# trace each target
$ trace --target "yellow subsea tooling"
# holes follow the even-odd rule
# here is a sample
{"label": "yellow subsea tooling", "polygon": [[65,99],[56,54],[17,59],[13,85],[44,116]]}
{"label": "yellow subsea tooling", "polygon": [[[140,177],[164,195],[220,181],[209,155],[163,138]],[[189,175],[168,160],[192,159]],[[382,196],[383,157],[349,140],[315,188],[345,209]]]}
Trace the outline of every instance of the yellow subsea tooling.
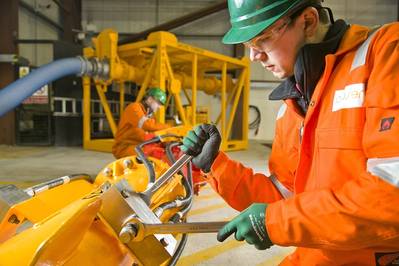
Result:
{"label": "yellow subsea tooling", "polygon": [[[2,204],[1,208],[0,239],[0,265],[34,265],[38,264],[69,265],[164,265],[171,259],[171,253],[165,246],[165,241],[160,240],[153,236],[145,238],[142,242],[125,244],[120,241],[118,236],[119,230],[130,217],[137,217],[124,198],[123,193],[114,193],[118,185],[123,184],[134,193],[144,192],[150,186],[148,170],[144,164],[137,157],[133,156],[117,160],[107,165],[102,169],[93,182],[87,178],[69,179],[65,177],[59,179],[66,181],[51,188],[47,186],[23,191],[13,186],[7,186],[8,191],[16,196],[29,192],[31,196],[20,196],[20,202],[14,198],[16,204]],[[163,204],[178,199],[184,198],[188,193],[182,184],[182,175],[176,174],[149,198],[148,207],[152,211]],[[169,168],[168,164],[153,158],[148,158],[154,168],[156,180]],[[165,210],[159,218],[159,222],[166,222],[182,208],[177,207]],[[154,256],[154,250],[158,255]]]}

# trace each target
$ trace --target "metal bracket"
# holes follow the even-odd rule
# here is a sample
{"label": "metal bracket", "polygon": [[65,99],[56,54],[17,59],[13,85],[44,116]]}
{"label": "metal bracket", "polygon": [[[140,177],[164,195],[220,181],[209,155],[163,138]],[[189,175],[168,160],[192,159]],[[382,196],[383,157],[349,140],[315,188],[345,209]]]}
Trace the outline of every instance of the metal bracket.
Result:
{"label": "metal bracket", "polygon": [[[133,219],[140,219],[140,221],[151,224],[158,224],[162,222],[159,219],[148,206],[144,200],[138,195],[140,194],[134,192],[132,188],[126,180],[123,179],[115,185],[114,185],[101,196],[103,205],[101,211],[100,210],[101,215],[113,229],[118,234],[122,231],[123,227]],[[171,257],[178,241],[170,234],[157,234],[152,236],[149,236],[141,242],[130,242],[125,244],[132,250],[135,251],[140,260],[144,260],[149,259],[143,254],[139,254],[139,251],[144,247],[151,246],[152,249],[156,251],[159,256],[159,263]]]}
{"label": "metal bracket", "polygon": [[0,186],[0,221],[2,220],[10,208],[15,205],[21,202],[28,200],[31,197],[21,189],[18,188],[14,185],[7,185],[3,186]]}
{"label": "metal bracket", "polygon": [[18,62],[18,55],[14,54],[0,54],[0,62],[5,63],[10,63],[14,64]]}

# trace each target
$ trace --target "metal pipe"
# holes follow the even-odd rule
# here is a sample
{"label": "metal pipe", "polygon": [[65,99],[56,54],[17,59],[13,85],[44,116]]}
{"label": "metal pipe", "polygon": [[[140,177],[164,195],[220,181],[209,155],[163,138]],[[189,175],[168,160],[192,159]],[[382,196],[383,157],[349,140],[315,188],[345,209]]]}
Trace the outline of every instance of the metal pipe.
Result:
{"label": "metal pipe", "polygon": [[191,208],[193,204],[192,200],[189,205],[188,205],[184,208],[178,212],[173,215],[170,219],[169,221],[173,222],[174,223],[178,222],[179,221],[185,217],[188,212]]}
{"label": "metal pipe", "polygon": [[190,172],[188,172],[188,176],[187,178],[190,183],[191,189],[191,198],[188,205],[187,205],[181,210],[174,215],[178,215],[178,217],[172,217],[171,220],[175,219],[180,220],[185,217],[188,212],[191,208],[193,204],[193,186],[192,173],[191,168],[192,170],[192,162],[190,161],[187,165],[188,168],[189,166]]}

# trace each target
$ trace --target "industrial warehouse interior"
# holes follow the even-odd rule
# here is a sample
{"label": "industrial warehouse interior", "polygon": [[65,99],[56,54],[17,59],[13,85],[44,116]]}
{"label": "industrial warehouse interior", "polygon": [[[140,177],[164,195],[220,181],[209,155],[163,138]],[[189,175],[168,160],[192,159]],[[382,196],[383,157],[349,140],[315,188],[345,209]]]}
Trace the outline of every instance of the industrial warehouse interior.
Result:
{"label": "industrial warehouse interior", "polygon": [[399,0],[226,0],[0,0],[0,261],[0,265],[268,265],[399,265],[399,176],[399,87]]}

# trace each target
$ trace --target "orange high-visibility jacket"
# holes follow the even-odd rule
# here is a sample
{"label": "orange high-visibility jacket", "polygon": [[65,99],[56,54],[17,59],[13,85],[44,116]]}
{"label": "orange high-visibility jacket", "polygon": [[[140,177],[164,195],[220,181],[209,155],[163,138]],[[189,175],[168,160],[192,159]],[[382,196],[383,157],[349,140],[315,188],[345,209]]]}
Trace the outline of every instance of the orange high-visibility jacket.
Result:
{"label": "orange high-visibility jacket", "polygon": [[345,34],[336,53],[326,56],[324,73],[317,84],[305,117],[301,116],[292,99],[286,99],[277,116],[275,137],[269,161],[270,177],[257,173],[230,159],[220,151],[209,174],[212,186],[235,209],[242,210],[255,202],[269,203],[266,212],[266,228],[273,243],[284,246],[297,246],[297,250],[283,261],[281,265],[389,265],[387,261],[394,261],[399,258],[399,22],[381,27],[368,38],[370,29],[353,24]]}
{"label": "orange high-visibility jacket", "polygon": [[123,113],[119,123],[112,150],[113,155],[118,158],[134,155],[136,154],[134,149],[136,145],[144,141],[146,132],[152,132],[170,127],[167,125],[158,123],[152,118],[148,117],[147,113],[143,105],[137,101],[133,103],[129,104]]}

